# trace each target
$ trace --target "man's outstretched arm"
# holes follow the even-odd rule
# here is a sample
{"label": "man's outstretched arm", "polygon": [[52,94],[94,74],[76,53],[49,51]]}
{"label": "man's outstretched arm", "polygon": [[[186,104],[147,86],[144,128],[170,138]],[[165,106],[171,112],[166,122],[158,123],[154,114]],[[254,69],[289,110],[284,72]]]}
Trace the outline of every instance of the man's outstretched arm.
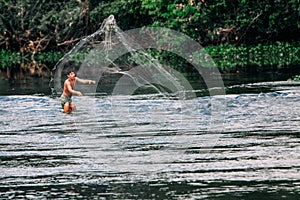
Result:
{"label": "man's outstretched arm", "polygon": [[87,79],[81,79],[77,77],[76,76],[76,80],[81,83],[86,84],[96,84],[96,81]]}

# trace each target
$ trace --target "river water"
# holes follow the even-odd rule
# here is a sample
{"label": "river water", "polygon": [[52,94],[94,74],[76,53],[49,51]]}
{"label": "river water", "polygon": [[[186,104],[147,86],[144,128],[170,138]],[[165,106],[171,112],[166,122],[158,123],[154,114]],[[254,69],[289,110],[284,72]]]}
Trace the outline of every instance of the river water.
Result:
{"label": "river water", "polygon": [[[0,141],[0,197],[7,199],[299,199],[300,195],[300,109],[300,83],[287,81],[255,82],[226,86],[227,95],[210,97],[204,95],[191,99],[182,100],[175,97],[154,94],[140,95],[118,95],[114,96],[99,94],[73,98],[78,110],[70,114],[63,114],[58,97],[51,97],[46,82],[41,80],[15,86],[2,81],[0,101],[0,124],[1,128]],[[221,121],[214,122],[211,100],[220,103],[220,108],[224,115]]]}

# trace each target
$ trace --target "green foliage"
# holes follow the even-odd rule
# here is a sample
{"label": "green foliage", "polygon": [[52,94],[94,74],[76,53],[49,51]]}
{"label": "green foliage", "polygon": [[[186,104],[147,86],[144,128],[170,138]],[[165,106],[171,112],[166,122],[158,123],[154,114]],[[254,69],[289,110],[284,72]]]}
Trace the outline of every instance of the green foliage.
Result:
{"label": "green foliage", "polygon": [[[299,55],[300,13],[299,0],[266,0],[254,1],[238,0],[234,1],[228,0],[209,1],[205,0],[85,0],[48,1],[42,0],[0,0],[1,11],[0,16],[0,60],[0,67],[21,63],[29,59],[43,60],[50,63],[58,60],[63,53],[71,49],[81,38],[98,30],[102,21],[110,15],[114,15],[119,27],[124,30],[149,26],[158,26],[170,28],[185,34],[199,42],[211,56],[220,69],[226,70],[240,66],[249,66],[253,65],[260,66],[269,65],[276,66],[295,65],[299,64]],[[188,64],[171,53],[165,52],[150,52],[162,60],[168,59],[170,65],[183,72]],[[78,63],[82,55],[77,55],[73,59]],[[89,61],[94,62],[92,57]]]}
{"label": "green foliage", "polygon": [[[0,44],[6,44],[6,49],[10,49],[16,51],[40,51],[46,49],[50,50],[56,44],[74,37],[79,37],[83,34],[81,30],[85,30],[86,27],[83,22],[84,18],[84,4],[79,4],[76,0],[64,2],[60,1],[47,1],[25,0],[18,0],[14,1],[10,0],[0,0],[1,10],[6,10],[0,14],[0,40]],[[42,39],[46,42],[40,44],[40,48],[30,49],[35,47],[29,46],[31,41],[34,42]],[[55,41],[55,43],[48,46],[49,41]]]}
{"label": "green foliage", "polygon": [[20,64],[24,58],[22,56],[19,52],[14,52],[2,50],[0,52],[0,66],[1,68],[5,68],[12,65]]}
{"label": "green foliage", "polygon": [[300,81],[300,75],[296,75],[293,77],[293,81]]}
{"label": "green foliage", "polygon": [[257,1],[233,1],[229,0],[213,1],[188,1],[163,1],[143,0],[142,6],[143,12],[148,14],[152,20],[152,25],[157,26],[162,26],[174,29],[184,33],[195,39],[203,45],[212,44],[222,44],[226,43],[237,44],[256,44],[268,41],[284,41],[299,40],[294,36],[299,35],[299,30],[300,26],[299,21],[300,16],[299,1],[295,0],[281,1],[271,1],[267,0]]}
{"label": "green foliage", "polygon": [[[223,72],[234,70],[238,68],[245,68],[253,66],[257,66],[261,67],[268,66],[274,66],[278,68],[291,65],[298,65],[300,62],[300,44],[298,43],[275,43],[277,44],[249,46],[243,45],[236,47],[237,46],[227,44],[215,46],[208,46],[199,52],[192,60],[202,67],[211,67],[211,60]],[[154,50],[150,49],[146,51],[154,58],[164,65],[170,66],[174,69],[182,73],[193,74],[195,71],[191,65],[189,60],[186,60],[171,52]],[[86,66],[91,65],[91,66],[99,64],[99,57],[104,57],[106,51],[95,50],[88,53],[82,51],[71,56],[68,61],[80,64],[84,59]],[[27,55],[16,52],[1,50],[0,53],[0,67],[4,68],[25,62],[29,59]],[[54,64],[63,56],[63,52],[52,51],[47,52],[40,52],[32,57],[37,63],[47,63]],[[147,62],[141,59],[139,52],[137,52],[132,62],[133,66],[136,60],[143,63]],[[121,65],[124,61],[128,62],[128,59],[125,54],[124,56],[119,58],[115,62]],[[295,77],[294,80],[296,80],[300,77]]]}
{"label": "green foliage", "polygon": [[45,63],[49,63],[53,64],[57,62],[62,56],[63,58],[63,53],[61,52],[54,51],[51,51],[47,52],[41,52],[36,55],[35,58],[38,62]]}
{"label": "green foliage", "polygon": [[[215,46],[208,46],[203,49],[199,51],[197,55],[194,55],[193,62],[196,62],[199,66],[206,67],[213,67],[212,62],[223,72],[234,70],[238,68],[242,68],[246,69],[247,67],[256,66],[262,67],[267,66],[273,66],[279,68],[286,66],[293,65],[297,66],[300,62],[299,58],[300,50],[300,43],[275,43],[277,44],[261,45],[249,46],[243,45],[236,47],[236,46],[227,44]],[[170,52],[164,51],[156,52],[158,51],[150,51],[151,55],[156,58],[162,63],[167,65],[181,72],[192,71],[189,61],[185,60],[174,54]]]}
{"label": "green foliage", "polygon": [[225,70],[233,69],[237,67],[258,66],[275,66],[279,67],[291,65],[296,65],[300,63],[299,57],[300,51],[300,43],[281,43],[279,42],[275,44],[265,45],[260,44],[253,46],[247,46],[243,45],[236,47],[228,44],[216,46],[210,46],[205,48],[208,54],[212,57],[216,64],[220,69]]}
{"label": "green foliage", "polygon": [[[72,39],[80,38],[97,30],[104,19],[113,14],[122,30],[126,30],[146,26],[162,26],[177,30],[188,35],[203,45],[236,44],[234,45],[247,44],[254,45],[268,41],[278,42],[279,41],[286,42],[297,41],[299,33],[300,25],[299,21],[300,15],[299,0],[287,0],[283,1],[275,0],[248,1],[242,0],[233,1],[229,0],[210,1],[204,0],[114,0],[111,1],[107,0],[100,1],[92,0],[43,1],[29,0],[0,0],[1,10],[5,11],[0,14],[0,47],[18,51],[22,49],[26,51],[30,41],[34,42],[43,39],[55,42],[48,44],[44,44],[42,49],[37,49],[37,51],[46,51],[59,48],[70,48],[73,44]],[[64,45],[56,46],[67,41],[71,41]]]}

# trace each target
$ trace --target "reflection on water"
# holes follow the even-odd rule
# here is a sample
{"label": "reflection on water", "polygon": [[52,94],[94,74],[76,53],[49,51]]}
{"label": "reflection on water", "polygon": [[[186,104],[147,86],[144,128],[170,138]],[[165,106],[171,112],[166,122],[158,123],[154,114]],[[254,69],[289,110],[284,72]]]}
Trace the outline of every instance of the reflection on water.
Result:
{"label": "reflection on water", "polygon": [[[227,87],[228,91],[234,89],[243,89],[243,93],[226,95],[226,114],[224,123],[216,128],[211,129],[211,98],[221,102],[225,97],[210,97],[203,96],[188,100],[177,100],[173,98],[164,98],[158,95],[74,97],[78,110],[70,114],[63,114],[58,98],[51,98],[46,95],[22,95],[0,96],[0,123],[1,127],[0,142],[0,196],[4,198],[22,198],[33,199],[56,198],[91,199],[95,198],[110,199],[279,199],[298,199],[300,194],[300,153],[299,124],[300,120],[299,85],[292,82],[269,82]],[[259,92],[263,88],[269,88],[261,93],[253,93],[254,89]]]}
{"label": "reflection on water", "polygon": [[14,80],[8,80],[10,81],[0,79],[0,95],[16,95],[25,94],[23,95],[30,94],[41,94],[46,95],[50,94],[51,90],[49,87],[49,83],[50,79],[46,78],[28,78],[30,79]]}

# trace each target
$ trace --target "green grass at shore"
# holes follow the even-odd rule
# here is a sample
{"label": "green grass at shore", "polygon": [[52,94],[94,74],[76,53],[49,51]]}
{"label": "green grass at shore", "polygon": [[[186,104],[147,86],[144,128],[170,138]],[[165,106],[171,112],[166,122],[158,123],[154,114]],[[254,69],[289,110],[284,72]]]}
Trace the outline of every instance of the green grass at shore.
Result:
{"label": "green grass at shore", "polygon": [[212,57],[218,68],[225,71],[237,67],[245,67],[252,66],[275,66],[282,67],[280,66],[299,65],[300,63],[300,43],[277,43],[275,44],[266,45],[248,46],[240,46],[236,47],[232,45],[226,45],[212,46],[205,48],[206,52]]}
{"label": "green grass at shore", "polygon": [[[278,43],[274,44],[251,46],[238,46],[230,45],[226,44],[217,46],[208,46],[204,48],[205,54],[210,56],[215,64],[219,69],[220,71],[224,72],[233,70],[237,68],[246,68],[250,66],[275,66],[279,67],[281,66],[300,65],[299,53],[300,55],[300,43]],[[41,63],[52,64],[48,68],[52,68],[59,59],[63,56],[62,52],[55,51],[45,52],[40,52],[34,55],[29,55],[18,52],[16,52],[5,50],[0,50],[0,67],[3,69],[14,66],[18,65],[25,62],[29,62],[33,60],[36,62]],[[174,56],[168,56],[168,64],[180,71],[184,72],[185,65],[178,61],[178,57]],[[159,60],[165,59],[165,56],[158,56]]]}

